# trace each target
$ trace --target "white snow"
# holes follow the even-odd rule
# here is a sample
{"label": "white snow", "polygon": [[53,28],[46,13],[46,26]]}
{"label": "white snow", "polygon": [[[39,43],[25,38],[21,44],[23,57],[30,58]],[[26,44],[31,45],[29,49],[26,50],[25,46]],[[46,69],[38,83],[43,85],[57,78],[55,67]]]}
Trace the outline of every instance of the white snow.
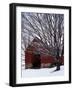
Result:
{"label": "white snow", "polygon": [[64,66],[59,67],[62,68],[58,71],[54,71],[56,70],[56,67],[52,68],[47,68],[35,69],[26,69],[22,70],[22,77],[36,77],[49,76],[63,76],[64,74]]}

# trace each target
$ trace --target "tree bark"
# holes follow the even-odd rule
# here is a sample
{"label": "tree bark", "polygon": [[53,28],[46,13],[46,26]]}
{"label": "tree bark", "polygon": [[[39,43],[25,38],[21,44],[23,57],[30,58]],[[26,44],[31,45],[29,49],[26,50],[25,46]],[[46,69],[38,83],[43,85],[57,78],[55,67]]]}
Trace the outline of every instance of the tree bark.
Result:
{"label": "tree bark", "polygon": [[56,65],[57,66],[56,70],[60,70],[60,65],[59,54],[59,48],[57,48],[57,54],[56,58],[57,62]]}
{"label": "tree bark", "polygon": [[60,70],[60,63],[58,59],[57,66],[56,70]]}

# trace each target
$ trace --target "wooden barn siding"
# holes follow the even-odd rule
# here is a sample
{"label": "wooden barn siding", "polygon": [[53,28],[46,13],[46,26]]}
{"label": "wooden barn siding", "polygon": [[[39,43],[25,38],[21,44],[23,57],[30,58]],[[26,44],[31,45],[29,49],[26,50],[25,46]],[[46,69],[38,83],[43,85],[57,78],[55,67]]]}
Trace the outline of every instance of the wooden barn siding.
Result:
{"label": "wooden barn siding", "polygon": [[47,54],[47,56],[43,55],[41,55],[41,67],[44,68],[49,67],[51,63],[54,63],[54,58],[52,56],[48,56]]}
{"label": "wooden barn siding", "polygon": [[33,55],[31,52],[25,52],[25,68],[31,68],[32,67],[32,63]]}
{"label": "wooden barn siding", "polygon": [[41,63],[53,63],[54,62],[54,58],[51,56],[47,56],[41,55]]}
{"label": "wooden barn siding", "polygon": [[[41,55],[40,59],[41,57],[41,67],[48,67],[50,64],[55,62],[55,58],[52,56],[47,56],[49,55],[45,56],[47,55]],[[32,67],[32,63],[33,61],[31,60],[35,60],[34,56],[32,52],[25,52],[25,67],[27,68],[31,68]],[[64,64],[64,57],[60,57],[60,63]]]}

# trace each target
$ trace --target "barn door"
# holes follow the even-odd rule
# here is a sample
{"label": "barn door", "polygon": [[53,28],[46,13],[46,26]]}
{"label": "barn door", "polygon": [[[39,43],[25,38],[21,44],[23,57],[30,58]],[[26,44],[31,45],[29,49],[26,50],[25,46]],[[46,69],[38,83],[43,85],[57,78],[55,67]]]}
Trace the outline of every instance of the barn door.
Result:
{"label": "barn door", "polygon": [[40,68],[41,64],[40,54],[34,54],[34,57],[32,61],[33,61],[32,64],[32,68],[36,69],[39,68]]}

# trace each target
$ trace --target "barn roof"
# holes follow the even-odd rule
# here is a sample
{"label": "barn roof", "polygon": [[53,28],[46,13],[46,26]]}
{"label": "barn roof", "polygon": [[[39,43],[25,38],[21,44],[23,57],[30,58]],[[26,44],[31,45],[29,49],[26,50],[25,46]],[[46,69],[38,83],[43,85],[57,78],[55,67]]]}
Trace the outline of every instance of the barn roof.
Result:
{"label": "barn roof", "polygon": [[44,44],[39,38],[35,37],[32,41],[30,45],[29,44],[26,50],[26,51],[30,51],[34,53],[47,54],[45,55],[49,54],[49,50],[47,50],[44,46]]}

